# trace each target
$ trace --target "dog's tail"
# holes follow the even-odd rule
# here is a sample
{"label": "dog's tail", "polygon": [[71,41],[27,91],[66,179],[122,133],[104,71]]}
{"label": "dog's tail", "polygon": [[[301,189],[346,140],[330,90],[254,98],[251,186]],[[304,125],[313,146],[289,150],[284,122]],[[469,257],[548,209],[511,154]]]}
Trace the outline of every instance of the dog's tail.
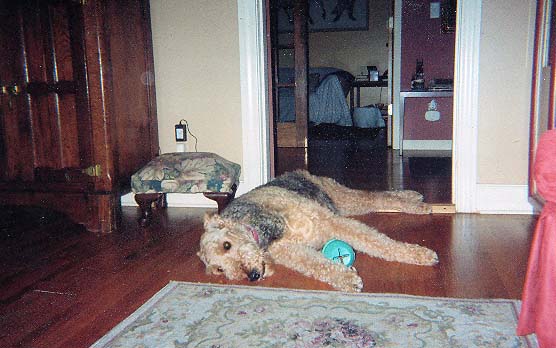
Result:
{"label": "dog's tail", "polygon": [[308,173],[304,172],[308,179],[319,186],[332,200],[338,211],[342,215],[361,215],[373,212],[402,212],[416,214],[427,214],[431,213],[431,206],[423,202],[423,196],[418,192],[406,190],[400,191],[383,191],[377,192],[352,189],[340,184],[331,178],[315,176]]}

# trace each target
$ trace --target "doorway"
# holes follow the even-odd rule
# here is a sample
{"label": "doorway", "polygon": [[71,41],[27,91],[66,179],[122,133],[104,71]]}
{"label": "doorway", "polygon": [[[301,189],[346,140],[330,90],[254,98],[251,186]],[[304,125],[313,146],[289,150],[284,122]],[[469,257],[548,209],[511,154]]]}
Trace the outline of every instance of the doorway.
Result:
{"label": "doorway", "polygon": [[[350,111],[350,117],[354,117],[354,109],[376,106],[383,112],[385,127],[354,127],[357,120],[352,119],[353,123],[350,127],[334,124],[309,122],[307,147],[285,147],[275,146],[275,174],[298,168],[304,168],[317,175],[329,176],[351,187],[374,190],[413,189],[424,193],[428,202],[448,204],[452,202],[451,191],[452,175],[451,153],[449,149],[444,151],[424,149],[407,150],[405,156],[399,156],[398,145],[387,138],[392,135],[391,119],[381,106],[390,104],[391,87],[395,84],[388,83],[380,88],[350,88],[345,99]],[[359,81],[369,82],[370,71],[376,71],[380,77],[387,74],[392,45],[389,41],[389,23],[394,23],[390,18],[394,12],[393,2],[389,0],[368,2],[370,16],[366,30],[356,31],[308,31],[308,75],[316,68],[332,68],[346,71],[352,75],[356,86]],[[279,117],[280,110],[274,108],[274,135]],[[286,53],[279,58],[291,63],[294,58]],[[291,45],[280,43],[281,47],[292,48]],[[280,95],[274,95],[274,101],[280,101]],[[373,46],[365,45],[374,39]],[[309,14],[313,16],[317,13],[309,10]],[[283,37],[287,37],[288,33],[279,33]],[[380,52],[374,56],[368,52]],[[383,33],[375,29],[380,26]],[[429,6],[429,0],[423,3]],[[451,68],[453,72],[453,56]],[[310,7],[313,1],[308,1]]]}

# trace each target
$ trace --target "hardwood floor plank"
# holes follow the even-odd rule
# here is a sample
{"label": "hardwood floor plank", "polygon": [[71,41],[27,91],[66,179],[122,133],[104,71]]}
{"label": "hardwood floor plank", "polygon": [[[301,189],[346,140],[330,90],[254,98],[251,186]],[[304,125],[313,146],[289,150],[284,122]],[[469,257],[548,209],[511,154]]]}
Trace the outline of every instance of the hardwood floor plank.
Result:
{"label": "hardwood floor plank", "polygon": [[[139,307],[171,280],[255,286],[330,290],[329,286],[278,266],[274,276],[255,283],[244,281],[231,281],[205,273],[204,266],[196,254],[202,229],[202,220],[206,209],[172,208],[157,213],[151,227],[143,229],[137,225],[138,209],[124,206],[121,231],[110,235],[97,235],[83,232],[82,227],[68,224],[63,232],[56,223],[39,228],[33,233],[32,226],[9,243],[0,245],[1,282],[0,287],[0,347],[87,347]],[[448,214],[419,216],[391,213],[362,215],[356,218],[399,240],[425,245],[437,250],[441,263],[433,268],[388,262],[358,253],[355,265],[363,279],[365,292],[385,293],[389,292],[431,296],[490,298],[520,298],[530,243],[536,217],[521,215],[498,216],[463,214]],[[28,243],[29,238],[40,244]]]}
{"label": "hardwood floor plank", "polygon": [[[140,228],[137,223],[138,208],[124,207],[120,231],[109,235],[95,235],[72,223],[62,215],[38,209],[5,207],[0,212],[0,347],[87,347],[128,316],[171,280],[285,288],[332,290],[328,285],[306,277],[280,266],[276,267],[275,275],[259,282],[231,281],[205,273],[204,266],[196,254],[203,227],[203,216],[207,210],[190,208],[172,208],[155,212],[153,223],[149,228]],[[536,221],[536,216],[520,215],[439,214],[420,216],[392,213],[382,213],[355,217],[397,240],[425,245],[437,251],[441,262],[435,267],[425,267],[388,262],[358,253],[355,266],[363,279],[365,292],[396,293],[431,296],[473,298],[520,298],[532,235]],[[305,166],[314,174],[330,176],[350,187],[371,190],[413,189],[423,193],[427,202],[443,204],[451,202],[451,178],[446,172],[446,160],[427,160],[410,164],[408,156],[401,157],[385,146],[380,132],[360,132],[361,141],[352,142],[350,133],[338,133],[334,140],[321,133],[309,145],[309,150],[286,149],[278,152],[277,159],[281,166],[277,173]],[[433,175],[422,175],[432,171]]]}

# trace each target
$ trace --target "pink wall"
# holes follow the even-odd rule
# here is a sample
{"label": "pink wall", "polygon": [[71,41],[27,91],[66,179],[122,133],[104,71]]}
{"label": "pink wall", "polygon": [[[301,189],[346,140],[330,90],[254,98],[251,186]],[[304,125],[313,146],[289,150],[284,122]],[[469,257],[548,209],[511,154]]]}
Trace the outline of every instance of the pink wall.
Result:
{"label": "pink wall", "polygon": [[[453,120],[452,115],[453,101],[451,97],[444,97],[442,98],[405,98],[404,131],[404,140],[452,140],[452,130]],[[428,109],[428,105],[432,99],[435,99],[437,103],[437,110],[441,115],[440,120],[432,122],[425,119],[425,114]]]}
{"label": "pink wall", "polygon": [[[415,72],[416,60],[423,60],[426,88],[432,78],[453,78],[454,63],[455,33],[441,33],[441,18],[430,19],[430,3],[445,1],[443,0],[404,0],[402,10],[401,51],[401,91],[407,91],[411,90],[411,79]],[[418,100],[412,98],[406,100],[405,111],[404,138],[415,140],[447,140],[452,139],[452,103],[451,98],[441,98],[437,99],[442,116],[440,121],[432,122],[424,120],[424,114],[431,99],[425,98]]]}

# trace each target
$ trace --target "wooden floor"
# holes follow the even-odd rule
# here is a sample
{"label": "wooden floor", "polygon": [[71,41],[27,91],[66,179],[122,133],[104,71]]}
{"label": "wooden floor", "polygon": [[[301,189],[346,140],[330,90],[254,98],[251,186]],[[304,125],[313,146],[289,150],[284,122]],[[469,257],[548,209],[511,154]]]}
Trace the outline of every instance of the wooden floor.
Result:
{"label": "wooden floor", "polygon": [[[110,235],[93,235],[58,214],[38,209],[6,207],[0,211],[0,347],[87,347],[130,314],[171,280],[237,284],[306,289],[331,289],[326,285],[278,266],[274,276],[256,283],[232,282],[205,274],[203,265],[196,254],[202,229],[202,218],[207,210],[201,209],[171,208],[157,213],[152,227],[145,229],[137,227],[138,210],[132,207],[124,207],[120,231]],[[374,214],[357,218],[394,238],[427,246],[439,252],[440,264],[434,267],[423,267],[387,262],[358,254],[355,265],[363,279],[365,292],[384,292],[447,297],[488,298],[520,298],[530,241],[536,218],[532,216],[435,215],[427,216],[413,216],[401,214]],[[314,128],[308,150],[283,149],[277,153],[277,173],[302,167],[308,168],[313,174],[329,176],[350,187],[371,190],[412,189],[423,193],[428,203],[451,203],[451,163],[449,157],[430,156],[424,153],[400,157],[397,152],[385,147],[385,131],[361,130],[357,132]]]}
{"label": "wooden floor", "polygon": [[331,177],[349,187],[368,190],[397,190],[408,189],[417,191],[423,194],[426,202],[438,204],[452,204],[452,184],[451,157],[450,152],[440,151],[404,151],[404,156],[400,156],[398,151],[386,146],[386,129],[361,129],[346,127],[321,125],[310,128],[308,148],[278,148],[276,155],[276,174],[300,168],[308,169],[312,174]]}
{"label": "wooden floor", "polygon": [[[198,282],[229,283],[223,279],[205,274],[203,266],[196,253],[202,228],[202,219],[206,209],[172,208],[157,213],[153,225],[145,230],[137,227],[138,210],[133,207],[124,207],[120,232],[109,235],[95,235],[87,232],[58,215],[38,210],[3,208],[0,212],[0,347],[87,347],[135,310],[171,280]],[[505,216],[458,214],[415,216],[400,214],[375,214],[357,217],[394,238],[431,247],[438,252],[440,263],[432,268],[381,261],[358,253],[355,265],[363,279],[365,292],[384,292],[434,296],[472,298],[520,298],[531,235],[536,221],[534,216],[517,215]],[[277,266],[276,275],[255,283],[243,281],[234,284],[311,289],[330,289],[326,285]]]}

